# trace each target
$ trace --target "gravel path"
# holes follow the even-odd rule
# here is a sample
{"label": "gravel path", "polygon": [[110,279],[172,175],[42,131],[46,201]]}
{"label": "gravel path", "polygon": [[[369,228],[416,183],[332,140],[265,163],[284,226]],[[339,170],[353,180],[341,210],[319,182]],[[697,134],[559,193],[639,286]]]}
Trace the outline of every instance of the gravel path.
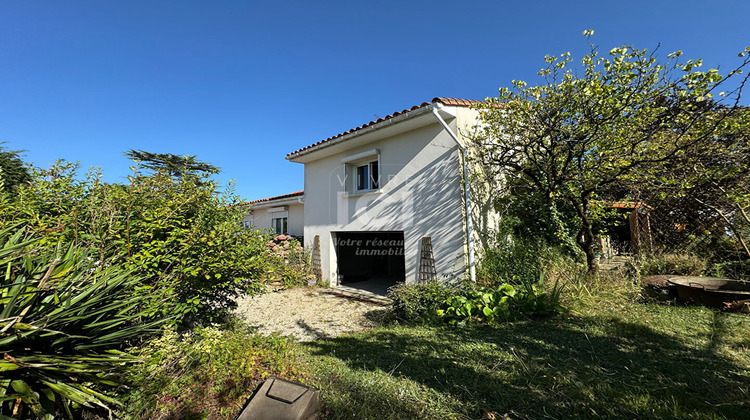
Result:
{"label": "gravel path", "polygon": [[271,334],[276,333],[302,341],[312,341],[323,338],[335,337],[375,327],[386,312],[385,307],[380,305],[339,296],[324,288],[294,288],[286,290],[271,292],[254,297],[242,297],[237,300],[238,308],[234,311],[250,326],[263,334]]}

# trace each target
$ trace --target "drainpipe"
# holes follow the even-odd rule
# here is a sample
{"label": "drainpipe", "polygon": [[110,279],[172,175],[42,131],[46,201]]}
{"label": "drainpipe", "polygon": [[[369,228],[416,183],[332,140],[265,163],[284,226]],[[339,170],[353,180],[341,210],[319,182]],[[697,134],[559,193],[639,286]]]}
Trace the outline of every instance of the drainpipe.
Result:
{"label": "drainpipe", "polygon": [[462,163],[463,169],[465,205],[466,223],[468,249],[468,258],[470,274],[470,278],[472,282],[476,283],[476,275],[473,231],[471,201],[470,185],[468,163],[469,153],[467,147],[463,145],[456,135],[438,113],[438,107],[434,107],[432,111],[434,115],[457,144],[463,155]]}

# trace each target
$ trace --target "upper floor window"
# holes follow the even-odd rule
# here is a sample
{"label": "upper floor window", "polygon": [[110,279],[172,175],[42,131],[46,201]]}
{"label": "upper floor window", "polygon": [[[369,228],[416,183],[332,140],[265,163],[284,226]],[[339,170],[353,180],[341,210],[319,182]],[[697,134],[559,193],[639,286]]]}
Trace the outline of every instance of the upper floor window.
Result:
{"label": "upper floor window", "polygon": [[380,151],[377,149],[370,150],[344,157],[341,161],[345,165],[346,175],[346,191],[353,193],[365,192],[377,190],[381,187],[380,170]]}
{"label": "upper floor window", "polygon": [[373,161],[366,164],[362,165],[356,167],[356,190],[359,191],[375,190],[379,188],[379,169],[378,161]]}

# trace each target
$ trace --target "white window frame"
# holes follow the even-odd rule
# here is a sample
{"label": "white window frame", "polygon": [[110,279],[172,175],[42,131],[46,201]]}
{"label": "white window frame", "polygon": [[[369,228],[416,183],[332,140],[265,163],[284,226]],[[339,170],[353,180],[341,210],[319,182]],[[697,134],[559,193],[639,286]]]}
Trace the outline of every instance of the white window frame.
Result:
{"label": "white window frame", "polygon": [[[354,166],[354,175],[353,179],[355,192],[360,192],[375,191],[379,189],[380,173],[379,162],[376,160],[369,162]],[[365,174],[365,178],[360,188],[360,168],[363,168]],[[373,168],[377,169],[377,180],[373,175]]]}
{"label": "white window frame", "polygon": [[[379,191],[382,187],[382,171],[380,153],[379,149],[374,149],[344,157],[341,161],[345,166],[345,172],[349,181],[347,190],[352,193],[358,194],[370,192]],[[368,175],[362,188],[360,188],[359,177],[359,169],[365,167]],[[377,176],[375,179],[372,175],[374,166],[377,170]]]}
{"label": "white window frame", "polygon": [[[288,235],[288,211],[277,211],[275,212],[271,212],[271,228],[276,235]],[[277,228],[277,220],[282,220],[282,224],[278,230]]]}
{"label": "white window frame", "polygon": [[[288,235],[288,217],[284,216],[285,217],[272,217],[272,229],[276,235]],[[280,221],[281,226],[277,226],[277,221]]]}

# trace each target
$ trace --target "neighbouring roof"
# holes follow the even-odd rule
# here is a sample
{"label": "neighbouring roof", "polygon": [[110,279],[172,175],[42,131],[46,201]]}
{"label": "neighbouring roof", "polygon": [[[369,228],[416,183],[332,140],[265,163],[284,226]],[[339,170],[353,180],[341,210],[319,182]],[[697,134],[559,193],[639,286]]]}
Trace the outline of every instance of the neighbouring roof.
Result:
{"label": "neighbouring roof", "polygon": [[644,207],[649,209],[653,208],[648,205],[642,202],[636,201],[602,201],[606,206],[611,208],[634,209]]}
{"label": "neighbouring roof", "polygon": [[253,204],[266,202],[284,199],[296,197],[304,195],[304,191],[297,191],[297,192],[271,197],[260,199],[248,202],[247,204]]}
{"label": "neighbouring roof", "polygon": [[430,102],[424,102],[420,105],[416,105],[408,109],[403,110],[378,119],[336,135],[287,154],[287,159],[297,154],[322,145],[344,136],[396,117],[437,103],[448,106],[459,106],[468,107],[483,102],[478,100],[436,97]]}

